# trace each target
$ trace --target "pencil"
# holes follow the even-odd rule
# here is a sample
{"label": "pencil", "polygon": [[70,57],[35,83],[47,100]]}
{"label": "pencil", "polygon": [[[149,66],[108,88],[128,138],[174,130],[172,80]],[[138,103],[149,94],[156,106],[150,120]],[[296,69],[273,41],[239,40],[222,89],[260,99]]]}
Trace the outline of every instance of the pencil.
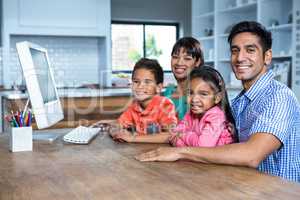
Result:
{"label": "pencil", "polygon": [[11,111],[12,117],[14,122],[15,122],[16,127],[19,127],[18,123],[16,119],[12,110]]}
{"label": "pencil", "polygon": [[25,106],[23,113],[23,116],[22,116],[24,119],[24,116],[27,111],[27,110],[29,103],[29,97],[28,99]]}

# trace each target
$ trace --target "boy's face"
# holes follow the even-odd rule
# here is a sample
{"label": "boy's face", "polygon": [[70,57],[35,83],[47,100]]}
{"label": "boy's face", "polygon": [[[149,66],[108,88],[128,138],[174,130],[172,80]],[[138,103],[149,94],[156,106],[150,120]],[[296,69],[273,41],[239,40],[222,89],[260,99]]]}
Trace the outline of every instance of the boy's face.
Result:
{"label": "boy's face", "polygon": [[154,74],[150,71],[146,69],[139,69],[134,72],[134,74],[132,80],[132,89],[134,97],[137,101],[141,103],[145,106],[150,102],[153,96],[160,93],[162,88],[162,84],[157,84],[155,78]]}
{"label": "boy's face", "polygon": [[190,55],[187,54],[186,49],[182,48],[181,48],[179,52],[177,54],[173,54],[171,59],[171,63],[172,71],[174,75],[177,80],[185,80],[187,77],[189,73],[194,67],[199,66],[200,62],[200,58],[197,62],[196,59],[197,58],[194,58]]}
{"label": "boy's face", "polygon": [[251,87],[252,84],[263,74],[267,71],[267,65],[270,64],[272,56],[272,51],[268,50],[264,53],[261,45],[259,41],[259,37],[251,33],[247,32],[243,32],[236,35],[233,39],[231,45],[231,63],[233,71],[237,79],[242,81],[243,84],[246,89]]}

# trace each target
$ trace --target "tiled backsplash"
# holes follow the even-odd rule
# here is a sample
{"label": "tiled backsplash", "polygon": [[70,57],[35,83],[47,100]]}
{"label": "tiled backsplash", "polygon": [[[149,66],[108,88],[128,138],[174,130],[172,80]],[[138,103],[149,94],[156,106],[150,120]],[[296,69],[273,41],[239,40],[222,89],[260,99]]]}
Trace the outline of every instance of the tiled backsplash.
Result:
{"label": "tiled backsplash", "polygon": [[[47,49],[49,58],[54,74],[54,78],[58,87],[77,87],[86,84],[92,84],[99,83],[99,69],[105,69],[106,60],[104,50],[105,40],[104,38],[90,37],[70,37],[48,36],[27,36],[13,35],[11,38],[11,43],[9,68],[8,72],[11,79],[10,85],[17,84],[24,84],[24,82],[19,61],[17,55],[15,44],[21,41],[27,41],[35,43]],[[14,78],[16,77],[21,77],[23,78]]]}

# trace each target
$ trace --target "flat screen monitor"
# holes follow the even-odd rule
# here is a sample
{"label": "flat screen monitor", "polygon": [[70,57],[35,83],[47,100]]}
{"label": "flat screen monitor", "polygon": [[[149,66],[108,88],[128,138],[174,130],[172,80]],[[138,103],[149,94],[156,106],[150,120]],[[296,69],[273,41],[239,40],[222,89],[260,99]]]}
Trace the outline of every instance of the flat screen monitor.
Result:
{"label": "flat screen monitor", "polygon": [[50,127],[59,121],[63,119],[63,112],[53,75],[48,56],[47,50],[43,48],[36,44],[25,41],[16,44],[18,54],[20,62],[24,76],[31,104],[35,117],[36,124],[39,129]]}

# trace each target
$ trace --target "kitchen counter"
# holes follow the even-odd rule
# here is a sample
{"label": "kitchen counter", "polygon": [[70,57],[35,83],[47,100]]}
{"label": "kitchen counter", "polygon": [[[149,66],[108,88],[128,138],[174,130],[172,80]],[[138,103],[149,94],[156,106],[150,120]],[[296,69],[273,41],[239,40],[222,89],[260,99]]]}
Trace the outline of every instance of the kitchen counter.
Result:
{"label": "kitchen counter", "polygon": [[[101,89],[79,88],[74,88],[70,89],[58,89],[58,93],[63,109],[64,119],[50,128],[72,128],[84,123],[86,126],[100,120],[110,118],[114,119],[118,118],[120,114],[124,111],[131,101],[131,88],[117,88]],[[1,99],[1,108],[0,113],[3,119],[5,115],[11,112],[11,110],[16,111],[24,108],[28,97],[28,93],[22,93],[19,91],[0,91]],[[2,131],[8,128],[9,124],[0,119],[0,127],[2,127]],[[36,129],[36,125],[37,124],[33,123],[33,128]]]}
{"label": "kitchen counter", "polygon": [[[59,97],[99,97],[118,96],[130,96],[131,94],[131,89],[129,88],[114,88],[100,89],[80,88],[71,88],[69,89],[58,89],[58,93]],[[29,98],[27,93],[23,93],[19,91],[2,91],[1,93],[0,91],[0,95],[8,99],[25,99]]]}

